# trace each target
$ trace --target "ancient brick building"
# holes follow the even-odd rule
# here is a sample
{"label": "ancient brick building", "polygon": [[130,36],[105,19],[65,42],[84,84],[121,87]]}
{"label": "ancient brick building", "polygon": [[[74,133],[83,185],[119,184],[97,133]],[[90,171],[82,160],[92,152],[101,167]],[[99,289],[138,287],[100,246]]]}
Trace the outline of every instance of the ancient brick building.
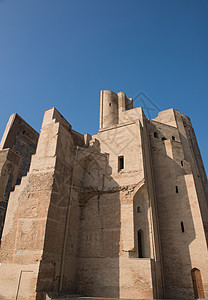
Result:
{"label": "ancient brick building", "polygon": [[100,102],[100,129],[96,135],[83,135],[73,130],[71,126],[55,108],[50,109],[45,112],[40,135],[16,114],[11,116],[2,139],[0,149],[0,213],[2,233],[0,256],[0,299],[46,299],[46,295],[71,294],[93,297],[138,299],[191,299],[208,297],[208,259],[207,250],[208,228],[208,185],[206,175],[194,131],[188,117],[173,109],[162,111],[154,120],[147,120],[141,107],[133,108],[133,100],[121,92],[117,94],[110,91],[102,91]]}

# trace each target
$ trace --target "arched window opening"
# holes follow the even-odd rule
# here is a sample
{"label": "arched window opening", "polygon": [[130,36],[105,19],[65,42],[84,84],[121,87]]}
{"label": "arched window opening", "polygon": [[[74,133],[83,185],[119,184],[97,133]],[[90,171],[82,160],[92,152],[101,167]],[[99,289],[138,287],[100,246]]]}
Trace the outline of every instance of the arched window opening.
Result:
{"label": "arched window opening", "polygon": [[143,249],[143,238],[141,230],[139,230],[138,233],[138,256],[139,258],[143,258],[144,257],[143,254],[144,256]]}
{"label": "arched window opening", "polygon": [[141,213],[141,210],[139,206],[137,208],[137,213]]}
{"label": "arched window opening", "polygon": [[166,137],[162,137],[162,141],[166,140]]}
{"label": "arched window opening", "polygon": [[158,133],[156,132],[154,132],[154,138],[158,138]]}
{"label": "arched window opening", "polygon": [[184,225],[184,224],[181,220],[181,231],[184,232],[185,232]]}
{"label": "arched window opening", "polygon": [[118,171],[122,170],[123,168],[124,170],[124,156],[119,156],[118,159]]}
{"label": "arched window opening", "polygon": [[194,268],[191,270],[191,274],[193,285],[194,293],[194,297],[197,299],[201,299],[205,298],[204,293],[203,284],[202,282],[200,270],[196,268]]}
{"label": "arched window opening", "polygon": [[172,136],[172,140],[176,141],[175,140],[175,136]]}
{"label": "arched window opening", "polygon": [[181,165],[183,168],[183,161],[181,161]]}
{"label": "arched window opening", "polygon": [[178,190],[178,186],[176,186],[176,193],[180,192]]}
{"label": "arched window opening", "polygon": [[109,103],[109,106],[111,106],[111,103]]}

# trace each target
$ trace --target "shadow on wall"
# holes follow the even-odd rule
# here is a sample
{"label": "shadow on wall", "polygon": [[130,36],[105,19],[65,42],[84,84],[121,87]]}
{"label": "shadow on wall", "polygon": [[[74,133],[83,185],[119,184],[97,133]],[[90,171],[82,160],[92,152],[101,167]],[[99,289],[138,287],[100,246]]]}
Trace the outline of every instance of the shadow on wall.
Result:
{"label": "shadow on wall", "polygon": [[165,298],[172,298],[194,299],[194,292],[191,274],[192,266],[189,247],[192,242],[196,239],[196,235],[193,220],[188,193],[187,186],[184,175],[187,174],[183,168],[182,164],[180,165],[175,160],[168,156],[166,143],[169,142],[169,146],[175,147],[175,143],[179,144],[174,140],[171,141],[161,140],[153,133],[151,139],[152,149],[153,169],[154,173],[156,192],[159,226],[163,263],[163,269],[165,293]]}
{"label": "shadow on wall", "polygon": [[76,153],[69,153],[72,157],[72,164],[68,166],[58,159],[57,168],[55,177],[59,184],[54,185],[49,212],[50,219],[56,215],[57,221],[54,228],[48,219],[47,224],[47,230],[42,261],[39,268],[38,290],[41,298],[41,293],[45,291],[52,295],[65,294],[80,294],[86,296],[119,298],[119,253],[120,231],[120,202],[118,189],[118,185],[114,181],[114,188],[110,190],[105,189],[104,184],[106,169],[111,173],[111,169],[108,163],[108,157],[103,154],[89,150],[89,148],[79,148]]}
{"label": "shadow on wall", "polygon": [[119,192],[115,190],[118,183],[114,182],[114,190],[105,191],[104,186],[104,173],[106,168],[110,169],[109,165],[102,166],[95,158],[90,155],[78,161],[79,167],[77,170],[77,177],[82,179],[76,184],[80,189],[78,197],[80,210],[80,224],[79,229],[78,252],[77,279],[77,283],[76,292],[87,296],[104,297],[119,297],[119,253],[120,231],[120,205]]}
{"label": "shadow on wall", "polygon": [[148,195],[146,188],[146,185],[143,185],[136,193],[134,196],[133,202],[134,216],[134,228],[135,250],[134,257],[145,258],[149,258],[150,256],[150,239],[149,228],[148,215],[149,205],[150,207]]}
{"label": "shadow on wall", "polygon": [[[11,132],[15,130],[15,135],[13,132],[12,137],[15,141],[11,141],[10,135],[8,139],[9,143],[7,141],[3,147],[6,151],[7,147],[13,150],[13,160],[15,155],[18,159],[18,172],[15,166],[14,161],[9,163],[5,166],[7,170],[5,170],[8,175],[8,178],[3,195],[0,198],[0,238],[1,240],[5,220],[8,202],[9,200],[10,192],[14,191],[15,185],[20,185],[22,177],[27,175],[30,166],[31,160],[32,155],[35,154],[36,150],[37,142],[38,138],[38,134],[35,130],[31,129],[29,130],[27,126],[22,119],[22,123],[12,127],[10,130]],[[29,133],[32,136],[28,137]],[[20,118],[18,115],[16,118]],[[2,176],[3,172],[1,175]]]}

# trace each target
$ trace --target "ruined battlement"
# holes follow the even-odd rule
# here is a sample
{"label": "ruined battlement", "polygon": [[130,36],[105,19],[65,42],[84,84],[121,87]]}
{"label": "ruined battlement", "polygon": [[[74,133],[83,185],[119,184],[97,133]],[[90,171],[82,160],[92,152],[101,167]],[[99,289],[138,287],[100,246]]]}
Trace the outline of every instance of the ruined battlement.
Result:
{"label": "ruined battlement", "polygon": [[125,94],[126,93],[120,92],[117,94],[113,92],[108,90],[105,90],[100,92],[100,129],[107,128],[117,124],[119,124],[120,118],[121,113],[129,109],[133,109],[133,102],[132,98],[127,98]]}

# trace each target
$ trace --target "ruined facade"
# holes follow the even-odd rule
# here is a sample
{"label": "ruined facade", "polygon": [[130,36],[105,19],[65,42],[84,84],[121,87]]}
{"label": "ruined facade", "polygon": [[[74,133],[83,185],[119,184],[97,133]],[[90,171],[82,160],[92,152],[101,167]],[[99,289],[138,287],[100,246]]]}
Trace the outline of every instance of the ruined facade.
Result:
{"label": "ruined facade", "polygon": [[147,120],[141,107],[133,108],[133,100],[121,92],[117,94],[110,91],[101,91],[100,104],[100,129],[96,135],[83,135],[73,130],[71,126],[55,108],[50,109],[45,112],[40,135],[36,132],[16,114],[11,116],[1,142],[0,153],[0,208],[2,233],[0,255],[0,299],[46,299],[46,295],[75,294],[92,297],[140,299],[191,299],[208,297],[208,259],[207,250],[208,228],[208,187],[206,175],[194,131],[188,117],[173,109],[162,111],[154,120]]}

